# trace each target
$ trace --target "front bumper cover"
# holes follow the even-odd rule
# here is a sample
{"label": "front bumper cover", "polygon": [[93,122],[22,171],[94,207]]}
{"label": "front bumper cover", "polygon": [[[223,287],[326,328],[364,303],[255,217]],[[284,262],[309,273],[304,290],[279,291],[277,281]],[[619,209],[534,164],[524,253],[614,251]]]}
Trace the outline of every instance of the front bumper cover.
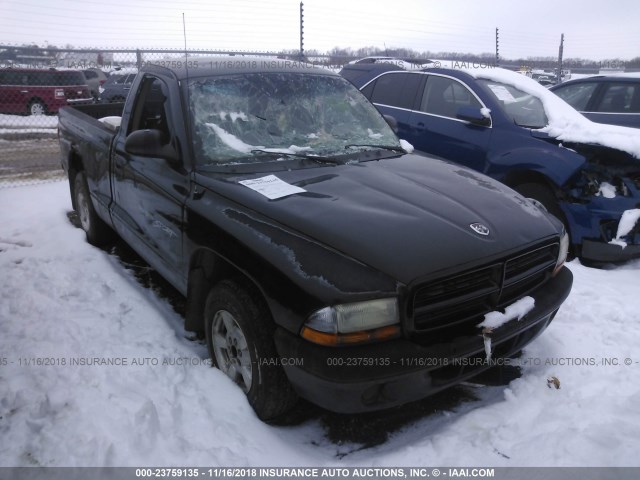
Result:
{"label": "front bumper cover", "polygon": [[581,257],[588,260],[596,262],[623,262],[637,258],[640,258],[640,245],[628,245],[624,248],[615,244],[606,243],[601,241],[587,240],[582,241]]}
{"label": "front bumper cover", "polygon": [[[275,341],[279,356],[287,361],[282,364],[290,381],[300,396],[326,409],[341,413],[355,413],[385,409],[420,399],[457,384],[491,367],[484,359],[485,355],[483,338],[479,335],[456,338],[452,343],[426,346],[415,343],[406,338],[368,345],[340,348],[323,347],[309,342],[279,327],[275,335]],[[493,359],[506,358],[521,350],[547,327],[570,292],[573,280],[571,272],[565,266],[556,276],[541,287],[533,296],[535,300],[535,307],[519,321],[512,321],[495,330],[492,335]]]}

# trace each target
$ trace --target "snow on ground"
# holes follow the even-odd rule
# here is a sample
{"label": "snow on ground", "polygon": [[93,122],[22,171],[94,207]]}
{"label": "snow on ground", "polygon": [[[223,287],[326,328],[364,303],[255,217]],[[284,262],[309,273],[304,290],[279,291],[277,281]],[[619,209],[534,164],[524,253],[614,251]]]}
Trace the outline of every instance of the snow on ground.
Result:
{"label": "snow on ground", "polygon": [[[83,233],[67,219],[70,204],[66,182],[0,190],[0,384],[0,466],[128,466],[135,465],[286,466],[415,466],[419,465],[484,466],[640,466],[640,336],[639,261],[606,270],[589,269],[574,261],[569,265],[575,276],[573,292],[550,327],[522,355],[523,376],[504,387],[481,387],[470,390],[476,398],[416,416],[411,422],[390,430],[388,440],[370,448],[328,439],[326,421],[332,414],[321,413],[297,426],[273,427],[258,421],[240,390],[218,371],[208,367],[203,343],[189,340],[180,317],[165,298],[144,287],[117,257],[86,244]],[[376,422],[370,415],[355,426],[364,430]],[[548,388],[547,379],[554,375],[560,382],[560,389]],[[614,358],[618,365],[602,365],[602,358]],[[33,365],[37,357],[55,365]],[[94,365],[70,365],[73,358]],[[114,366],[96,365],[107,358]],[[334,423],[348,423],[350,419],[337,418]],[[163,359],[182,365],[162,365]]]}
{"label": "snow on ground", "polygon": [[23,128],[32,129],[56,129],[58,124],[58,116],[40,115],[35,116],[0,114],[0,129],[14,129],[18,128],[23,129]]}

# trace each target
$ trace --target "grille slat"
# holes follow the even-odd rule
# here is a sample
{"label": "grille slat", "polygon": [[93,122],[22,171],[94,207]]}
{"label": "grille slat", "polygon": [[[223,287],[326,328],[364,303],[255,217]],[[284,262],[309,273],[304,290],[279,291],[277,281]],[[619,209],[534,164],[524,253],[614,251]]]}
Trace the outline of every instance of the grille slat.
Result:
{"label": "grille slat", "polygon": [[446,341],[465,333],[477,333],[476,325],[481,322],[485,314],[505,307],[533,291],[549,279],[554,269],[559,247],[557,243],[532,248],[520,254],[506,258],[500,262],[467,272],[463,272],[418,286],[414,291],[411,304],[413,308],[413,328],[419,334],[428,334],[429,341]]}

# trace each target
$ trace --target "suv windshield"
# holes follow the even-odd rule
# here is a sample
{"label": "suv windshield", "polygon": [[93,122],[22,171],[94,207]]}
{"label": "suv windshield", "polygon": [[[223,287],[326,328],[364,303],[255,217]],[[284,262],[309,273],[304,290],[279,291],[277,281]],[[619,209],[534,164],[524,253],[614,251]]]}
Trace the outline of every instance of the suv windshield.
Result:
{"label": "suv windshield", "polygon": [[516,124],[525,127],[535,129],[547,127],[548,120],[542,103],[540,99],[510,85],[505,84],[490,80],[481,79],[479,83],[485,87],[489,94],[493,95],[501,106],[504,113]]}
{"label": "suv windshield", "polygon": [[296,156],[335,157],[353,152],[352,145],[360,145],[369,149],[377,146],[401,148],[396,136],[381,116],[359,91],[343,78],[324,75],[289,73],[252,73],[195,79],[190,82],[189,91],[197,163],[201,165],[268,162]]}

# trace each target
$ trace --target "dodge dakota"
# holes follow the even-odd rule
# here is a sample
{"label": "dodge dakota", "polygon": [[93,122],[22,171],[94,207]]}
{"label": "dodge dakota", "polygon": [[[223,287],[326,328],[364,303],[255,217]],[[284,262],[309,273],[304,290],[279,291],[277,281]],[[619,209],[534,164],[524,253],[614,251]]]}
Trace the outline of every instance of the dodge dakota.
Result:
{"label": "dodge dakota", "polygon": [[[205,337],[213,363],[244,391],[260,419],[277,422],[301,397],[330,410],[345,413],[380,410],[420,399],[472,377],[491,367],[494,360],[515,355],[549,325],[572,288],[572,275],[564,265],[569,241],[561,223],[536,203],[480,173],[437,158],[407,153],[412,148],[399,140],[381,114],[355,87],[337,74],[301,63],[240,57],[191,59],[166,66],[146,65],[139,72],[125,103],[62,108],[59,117],[59,140],[73,204],[89,242],[100,246],[116,233],[186,297],[185,328]],[[508,316],[515,304],[519,313],[492,328],[479,326],[489,314]]]}

